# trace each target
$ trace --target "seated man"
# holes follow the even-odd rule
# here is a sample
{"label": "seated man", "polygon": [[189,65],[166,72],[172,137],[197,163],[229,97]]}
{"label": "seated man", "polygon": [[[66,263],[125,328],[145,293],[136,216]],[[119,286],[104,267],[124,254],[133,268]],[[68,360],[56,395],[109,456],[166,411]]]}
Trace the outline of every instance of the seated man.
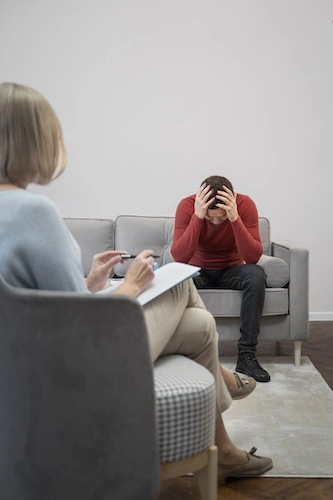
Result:
{"label": "seated man", "polygon": [[256,265],[263,252],[260,239],[257,207],[251,198],[243,194],[236,194],[230,181],[223,176],[211,176],[204,180],[196,193],[181,200],[176,211],[174,236],[171,252],[175,260],[201,267],[200,276],[194,279],[197,288],[215,288],[243,290],[240,315],[241,321],[240,331],[241,335],[238,344],[238,356],[236,371],[249,375],[259,382],[267,382],[271,379],[269,373],[261,367],[256,358],[256,348],[266,288],[266,276],[263,269]]}

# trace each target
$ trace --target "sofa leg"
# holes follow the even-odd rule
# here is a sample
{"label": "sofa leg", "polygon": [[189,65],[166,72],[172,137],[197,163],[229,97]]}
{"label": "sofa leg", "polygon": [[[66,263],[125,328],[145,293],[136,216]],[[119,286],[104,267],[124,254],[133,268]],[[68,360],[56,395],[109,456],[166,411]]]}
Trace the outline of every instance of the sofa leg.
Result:
{"label": "sofa leg", "polygon": [[302,342],[300,341],[294,341],[294,354],[295,366],[300,366],[301,362],[301,346]]}

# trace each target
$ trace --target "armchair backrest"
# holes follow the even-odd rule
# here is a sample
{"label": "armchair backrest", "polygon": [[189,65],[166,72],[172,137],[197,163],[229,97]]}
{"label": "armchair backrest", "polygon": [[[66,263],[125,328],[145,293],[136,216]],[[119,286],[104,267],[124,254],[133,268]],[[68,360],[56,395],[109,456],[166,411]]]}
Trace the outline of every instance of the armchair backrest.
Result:
{"label": "armchair backrest", "polygon": [[142,310],[136,301],[121,296],[112,298],[85,294],[40,291],[12,288],[0,277],[0,445],[1,453],[0,472],[1,498],[15,500],[91,499],[120,500],[136,498],[156,499],[159,489],[159,464],[156,434],[153,374]]}

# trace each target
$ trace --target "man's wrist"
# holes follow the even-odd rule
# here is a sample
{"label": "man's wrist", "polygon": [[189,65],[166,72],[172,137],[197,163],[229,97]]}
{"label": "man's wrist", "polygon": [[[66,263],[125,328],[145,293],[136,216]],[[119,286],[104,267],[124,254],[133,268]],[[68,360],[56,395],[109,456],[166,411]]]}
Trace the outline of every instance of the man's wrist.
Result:
{"label": "man's wrist", "polygon": [[197,220],[202,221],[200,222],[204,221],[205,217],[201,218],[194,212],[194,214],[193,214]]}

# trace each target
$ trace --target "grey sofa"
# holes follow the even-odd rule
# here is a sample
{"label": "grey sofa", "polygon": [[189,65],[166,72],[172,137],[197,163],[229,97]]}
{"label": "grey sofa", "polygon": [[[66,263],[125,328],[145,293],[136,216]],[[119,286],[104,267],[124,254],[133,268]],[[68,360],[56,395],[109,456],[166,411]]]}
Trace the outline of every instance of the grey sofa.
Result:
{"label": "grey sofa", "polygon": [[[259,341],[276,341],[289,340],[294,343],[295,364],[300,365],[301,343],[309,337],[309,308],[308,301],[309,273],[308,269],[309,253],[307,249],[286,241],[271,241],[269,219],[260,216],[260,232],[264,253],[258,263],[263,267],[267,275],[267,286]],[[163,265],[173,260],[170,250],[173,235],[174,217],[121,215],[114,220],[108,219],[65,219],[66,223],[81,247],[85,273],[89,271],[92,255],[106,249],[123,249],[134,254],[145,248],[150,248],[159,255],[158,264]],[[215,317],[220,341],[237,341],[239,337],[241,295],[241,291],[212,289],[199,291],[206,306]],[[124,276],[129,263],[115,267],[115,274],[120,277]]]}

